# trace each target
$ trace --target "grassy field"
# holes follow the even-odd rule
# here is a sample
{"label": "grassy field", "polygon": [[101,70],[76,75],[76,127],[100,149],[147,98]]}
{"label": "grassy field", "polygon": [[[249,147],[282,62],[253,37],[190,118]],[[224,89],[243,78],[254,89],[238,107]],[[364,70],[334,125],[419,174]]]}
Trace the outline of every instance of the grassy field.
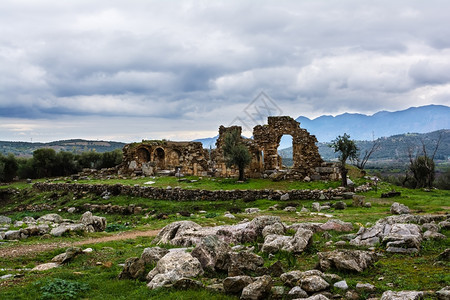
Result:
{"label": "grassy field", "polygon": [[[107,297],[115,299],[237,299],[236,297],[213,293],[206,290],[179,291],[172,289],[148,290],[145,282],[129,280],[118,280],[117,276],[122,269],[120,265],[129,257],[140,255],[144,248],[151,246],[152,237],[140,237],[133,239],[82,245],[84,249],[91,246],[93,252],[77,256],[73,261],[58,268],[43,272],[30,272],[26,270],[39,264],[48,262],[56,255],[65,251],[65,247],[24,256],[0,257],[0,275],[13,274],[16,278],[0,280],[0,299],[103,299]],[[0,189],[15,189],[15,194],[0,200],[0,215],[6,215],[15,220],[20,220],[25,216],[37,217],[49,213],[59,213],[63,218],[78,219],[84,211],[70,214],[60,208],[81,207],[84,203],[98,204],[137,205],[144,209],[142,214],[126,215],[94,213],[106,217],[111,230],[142,231],[160,228],[176,220],[191,220],[203,226],[231,224],[260,215],[276,215],[288,224],[299,222],[326,222],[328,217],[306,213],[285,212],[281,209],[287,206],[296,206],[298,212],[302,206],[310,208],[313,200],[292,201],[276,201],[264,199],[248,202],[240,201],[215,201],[175,202],[134,197],[114,196],[107,200],[95,195],[75,195],[71,193],[57,192],[38,193],[25,183],[16,183]],[[450,284],[450,263],[436,263],[436,256],[450,246],[449,238],[450,232],[444,231],[447,239],[439,241],[427,241],[422,244],[422,249],[418,254],[404,255],[385,253],[382,248],[377,249],[384,255],[373,267],[359,274],[331,271],[346,279],[351,289],[359,282],[368,282],[376,286],[378,297],[384,290],[436,290]],[[325,211],[336,218],[354,223],[355,233],[361,224],[372,223],[390,214],[389,209],[393,202],[399,202],[409,206],[415,214],[435,213],[444,214],[450,212],[450,191],[436,190],[429,191],[404,189],[381,182],[377,190],[361,194],[372,204],[371,208],[354,207],[351,200],[345,200],[348,209]],[[156,182],[150,186],[164,187],[168,186],[197,189],[325,189],[339,186],[339,182],[274,182],[267,180],[250,180],[245,183],[236,183],[231,179],[190,178],[185,182],[179,182],[173,177],[78,181],[82,183],[143,185],[149,181]],[[286,270],[308,270],[314,267],[318,260],[316,252],[336,249],[328,245],[320,232],[313,236],[314,243],[309,249],[300,255],[280,253],[270,258],[260,252],[260,244],[254,243],[257,253],[264,257],[267,265],[280,259]],[[19,245],[28,246],[39,244],[81,241],[91,237],[110,236],[118,232],[104,233],[76,234],[55,238],[43,239],[37,236],[16,242],[4,242],[0,248],[11,248]],[[54,209],[38,211],[27,211],[24,206],[50,204]],[[381,193],[392,190],[400,191],[402,196],[386,199],[380,197]],[[248,207],[259,207],[263,212],[250,215],[243,212]],[[331,241],[338,241],[341,233],[331,232]],[[232,212],[237,219],[230,219],[223,216],[226,211]],[[276,204],[279,209],[274,211],[267,209]],[[202,278],[205,284],[211,283],[209,279]],[[187,211],[191,216],[183,216]]]}

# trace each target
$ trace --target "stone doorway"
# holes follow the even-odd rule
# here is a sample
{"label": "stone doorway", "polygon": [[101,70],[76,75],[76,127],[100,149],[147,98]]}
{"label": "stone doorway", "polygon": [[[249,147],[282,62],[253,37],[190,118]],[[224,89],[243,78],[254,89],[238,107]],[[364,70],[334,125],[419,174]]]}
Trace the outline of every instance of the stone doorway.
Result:
{"label": "stone doorway", "polygon": [[138,161],[142,163],[146,163],[150,161],[150,153],[147,149],[143,148],[139,148],[137,151],[137,153]]}
{"label": "stone doorway", "polygon": [[158,148],[155,149],[154,154],[153,160],[155,163],[157,168],[161,170],[165,169],[165,152],[163,148],[158,147]]}
{"label": "stone doorway", "polygon": [[277,152],[280,157],[279,158],[279,165],[278,165],[280,169],[288,168],[292,168],[293,164],[293,138],[292,136],[288,134],[283,134],[279,139]]}

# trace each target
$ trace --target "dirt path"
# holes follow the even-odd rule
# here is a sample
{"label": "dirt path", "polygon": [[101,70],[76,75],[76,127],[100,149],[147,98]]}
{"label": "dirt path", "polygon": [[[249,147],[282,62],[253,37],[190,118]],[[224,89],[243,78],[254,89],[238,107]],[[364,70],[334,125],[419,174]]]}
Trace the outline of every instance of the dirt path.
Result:
{"label": "dirt path", "polygon": [[41,243],[30,245],[17,245],[10,247],[0,248],[0,257],[18,257],[20,256],[34,254],[51,250],[59,248],[63,248],[73,246],[80,246],[88,244],[94,244],[104,242],[115,241],[129,239],[134,239],[138,237],[149,237],[156,236],[159,230],[151,230],[147,231],[141,231],[121,232],[111,236],[107,236],[98,238],[89,238],[81,241],[71,242],[45,243]]}

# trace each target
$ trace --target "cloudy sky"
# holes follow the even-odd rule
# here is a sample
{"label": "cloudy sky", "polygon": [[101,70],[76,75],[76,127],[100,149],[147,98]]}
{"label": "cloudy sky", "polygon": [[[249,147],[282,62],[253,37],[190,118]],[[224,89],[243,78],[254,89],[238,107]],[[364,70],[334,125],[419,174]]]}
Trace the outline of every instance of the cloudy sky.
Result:
{"label": "cloudy sky", "polygon": [[218,126],[243,121],[251,124],[245,111],[263,106],[253,101],[262,91],[268,96],[276,114],[314,118],[323,114],[334,115],[346,112],[372,114],[381,110],[393,111],[430,104],[450,105],[450,1],[421,0],[353,1],[198,1],[30,0],[1,0],[0,5],[0,140],[42,141],[75,138],[113,140],[126,142],[153,139],[187,140],[217,135]]}

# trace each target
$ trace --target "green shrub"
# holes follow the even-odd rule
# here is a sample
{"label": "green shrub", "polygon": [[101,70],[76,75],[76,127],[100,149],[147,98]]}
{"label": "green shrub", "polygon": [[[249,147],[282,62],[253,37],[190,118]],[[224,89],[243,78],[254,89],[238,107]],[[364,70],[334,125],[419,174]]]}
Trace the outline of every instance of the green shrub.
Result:
{"label": "green shrub", "polygon": [[108,224],[105,229],[106,232],[110,232],[121,231],[128,229],[127,228],[125,225],[121,224]]}
{"label": "green shrub", "polygon": [[213,218],[218,216],[218,214],[213,212],[209,212],[211,213],[208,213],[204,216],[207,218]]}
{"label": "green shrub", "polygon": [[80,294],[81,294],[89,289],[89,285],[86,283],[80,283],[75,281],[71,281],[57,278],[45,282],[47,283],[39,288],[42,293],[41,298],[44,299],[72,299],[79,298]]}

